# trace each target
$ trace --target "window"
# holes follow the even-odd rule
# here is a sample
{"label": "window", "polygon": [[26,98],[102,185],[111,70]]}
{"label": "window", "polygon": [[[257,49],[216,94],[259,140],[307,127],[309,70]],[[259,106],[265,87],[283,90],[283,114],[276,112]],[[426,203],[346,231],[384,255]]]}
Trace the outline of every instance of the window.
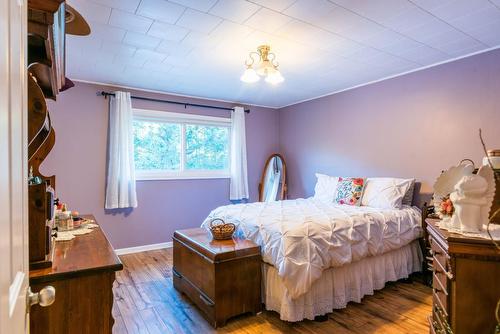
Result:
{"label": "window", "polygon": [[230,176],[229,170],[230,152],[230,138],[231,120],[227,118],[214,117],[166,112],[138,109],[134,109],[134,156],[137,180],[164,179],[202,178],[225,178]]}

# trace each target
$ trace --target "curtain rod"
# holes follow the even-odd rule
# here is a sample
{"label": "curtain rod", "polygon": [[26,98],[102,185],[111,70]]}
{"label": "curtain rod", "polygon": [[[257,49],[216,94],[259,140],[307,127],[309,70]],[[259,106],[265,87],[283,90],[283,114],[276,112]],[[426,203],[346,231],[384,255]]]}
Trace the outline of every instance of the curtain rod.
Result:
{"label": "curtain rod", "polygon": [[[234,109],[235,108],[223,107],[216,106],[201,104],[196,104],[192,103],[182,102],[167,100],[156,99],[152,98],[135,96],[131,96],[132,99],[142,100],[149,101],[165,103],[180,105],[182,105],[186,108],[188,106],[205,108],[209,108],[213,109],[233,111]],[[106,98],[109,96],[113,96],[116,94],[112,93],[103,91],[99,91],[98,93],[97,91],[97,96],[103,96]],[[244,109],[245,113],[250,113],[250,109]]]}

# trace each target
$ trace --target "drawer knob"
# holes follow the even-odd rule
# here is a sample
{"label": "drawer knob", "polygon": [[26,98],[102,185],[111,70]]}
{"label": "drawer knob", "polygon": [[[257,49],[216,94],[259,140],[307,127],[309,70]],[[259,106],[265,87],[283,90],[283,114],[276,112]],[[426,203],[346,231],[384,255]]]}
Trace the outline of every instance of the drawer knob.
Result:
{"label": "drawer knob", "polygon": [[35,293],[31,292],[31,287],[28,291],[28,303],[26,303],[30,306],[38,304],[39,305],[43,307],[45,307],[49,306],[53,304],[55,300],[55,288],[52,286],[46,286],[39,291],[40,292]]}

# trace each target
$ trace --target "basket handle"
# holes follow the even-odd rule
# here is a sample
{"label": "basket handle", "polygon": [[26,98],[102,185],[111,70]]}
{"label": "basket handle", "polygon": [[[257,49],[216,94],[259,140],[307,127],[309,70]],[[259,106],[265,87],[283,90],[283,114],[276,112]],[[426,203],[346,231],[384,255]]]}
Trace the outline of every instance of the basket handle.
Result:
{"label": "basket handle", "polygon": [[237,229],[236,228],[235,224],[231,223],[225,223],[225,225],[228,225],[233,227],[233,229]]}
{"label": "basket handle", "polygon": [[209,226],[211,229],[214,225],[213,223],[217,221],[219,221],[223,223],[221,224],[225,224],[224,220],[220,218],[215,218],[211,220]]}

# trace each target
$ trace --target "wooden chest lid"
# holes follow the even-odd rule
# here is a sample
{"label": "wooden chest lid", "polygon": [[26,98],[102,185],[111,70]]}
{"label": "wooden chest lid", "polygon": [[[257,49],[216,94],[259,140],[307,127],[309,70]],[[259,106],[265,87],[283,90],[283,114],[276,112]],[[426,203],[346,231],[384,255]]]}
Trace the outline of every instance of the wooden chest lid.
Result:
{"label": "wooden chest lid", "polygon": [[173,239],[181,243],[202,255],[215,262],[240,258],[259,255],[260,257],[260,247],[251,240],[234,237],[229,240],[213,240],[210,232],[202,228],[193,228],[189,229],[179,230],[175,231]]}

